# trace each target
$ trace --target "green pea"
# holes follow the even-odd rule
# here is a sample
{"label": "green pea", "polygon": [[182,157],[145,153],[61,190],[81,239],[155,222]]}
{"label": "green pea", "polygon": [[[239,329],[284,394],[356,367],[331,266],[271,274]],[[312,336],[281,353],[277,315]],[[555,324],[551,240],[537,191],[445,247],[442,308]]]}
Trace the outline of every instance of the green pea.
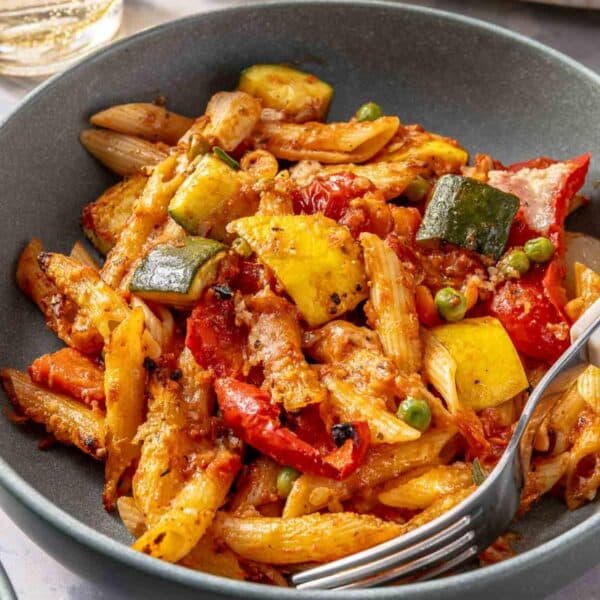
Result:
{"label": "green pea", "polygon": [[381,107],[377,104],[373,102],[369,102],[364,104],[357,110],[355,116],[358,122],[366,121],[373,121],[379,118],[383,115]]}
{"label": "green pea", "polygon": [[427,402],[410,396],[400,403],[396,415],[412,427],[420,431],[425,431],[429,426],[431,422],[431,410]]}
{"label": "green pea", "polygon": [[408,185],[405,189],[402,195],[405,196],[408,201],[416,203],[424,200],[427,196],[431,188],[431,184],[427,180],[420,176],[416,176]]}
{"label": "green pea", "polygon": [[282,498],[287,498],[291,491],[294,482],[300,475],[300,473],[291,467],[284,467],[278,474],[276,483],[277,491],[278,495]]}
{"label": "green pea", "polygon": [[527,272],[530,267],[530,262],[526,253],[523,250],[515,249],[506,254],[505,256],[500,262],[499,266],[502,273],[509,278],[517,278]]}
{"label": "green pea", "polygon": [[465,315],[467,308],[467,302],[465,297],[461,292],[449,287],[439,289],[435,296],[435,304],[439,314],[443,318],[447,321],[453,322],[461,320]]}
{"label": "green pea", "polygon": [[530,260],[537,263],[543,263],[549,261],[554,252],[554,247],[551,241],[545,237],[539,237],[527,241],[524,246],[524,251]]}
{"label": "green pea", "polygon": [[213,150],[214,155],[231,168],[235,170],[240,170],[240,164],[232,157],[226,152],[219,147],[214,147]]}

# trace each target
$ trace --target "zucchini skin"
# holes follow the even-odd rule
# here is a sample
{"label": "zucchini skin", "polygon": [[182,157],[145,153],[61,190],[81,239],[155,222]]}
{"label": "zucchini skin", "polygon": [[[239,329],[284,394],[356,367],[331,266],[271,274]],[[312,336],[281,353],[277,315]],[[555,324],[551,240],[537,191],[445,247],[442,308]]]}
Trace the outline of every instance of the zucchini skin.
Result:
{"label": "zucchini skin", "polygon": [[516,196],[470,178],[456,175],[444,175],[437,182],[416,237],[418,242],[427,242],[433,240],[442,240],[497,259],[501,256],[508,239],[513,220],[521,203]]}
{"label": "zucchini skin", "polygon": [[135,270],[129,285],[130,291],[145,299],[178,307],[187,307],[195,302],[206,287],[214,282],[218,264],[225,255],[226,245],[214,240],[199,237],[187,236],[181,245],[162,244],[152,249],[142,260]]}

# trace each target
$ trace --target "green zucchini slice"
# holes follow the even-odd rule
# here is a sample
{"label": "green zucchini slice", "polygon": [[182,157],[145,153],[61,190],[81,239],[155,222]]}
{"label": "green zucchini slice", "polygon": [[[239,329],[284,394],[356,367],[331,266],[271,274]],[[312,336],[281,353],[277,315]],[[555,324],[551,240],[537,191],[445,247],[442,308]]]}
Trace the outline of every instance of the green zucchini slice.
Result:
{"label": "green zucchini slice", "polygon": [[244,215],[236,214],[236,205],[242,205],[233,201],[238,197],[241,187],[241,183],[234,170],[216,156],[208,153],[200,158],[193,172],[189,175],[178,189],[171,201],[168,208],[170,216],[190,234],[204,236],[208,234],[214,238],[222,240],[225,236],[225,226],[231,220]]}
{"label": "green zucchini slice", "polygon": [[215,281],[218,264],[225,255],[226,246],[218,241],[206,238],[189,236],[179,245],[164,244],[155,247],[145,256],[137,267],[129,284],[128,289],[144,299],[181,308],[188,308],[196,302],[204,289]]}
{"label": "green zucchini slice", "polygon": [[416,237],[417,241],[424,242],[435,240],[443,240],[497,259],[501,256],[507,241],[512,223],[519,207],[519,199],[515,196],[470,178],[454,175],[444,175],[437,181]]}
{"label": "green zucchini slice", "polygon": [[333,88],[312,74],[306,73],[288,66],[272,64],[257,64],[246,69],[241,73],[238,89],[261,99],[265,107],[284,112],[287,118],[299,122],[303,122],[315,120],[323,120],[327,114],[333,93]]}

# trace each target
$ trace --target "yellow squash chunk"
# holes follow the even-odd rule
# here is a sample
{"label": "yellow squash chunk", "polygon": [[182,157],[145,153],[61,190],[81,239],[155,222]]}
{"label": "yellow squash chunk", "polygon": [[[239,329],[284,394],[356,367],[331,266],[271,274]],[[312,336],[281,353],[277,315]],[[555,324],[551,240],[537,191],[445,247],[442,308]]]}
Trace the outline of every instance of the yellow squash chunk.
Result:
{"label": "yellow squash chunk", "polygon": [[519,357],[506,331],[497,319],[489,317],[466,319],[459,322],[441,325],[430,330],[432,334],[448,351],[456,363],[456,373],[455,378],[459,401],[476,410],[480,410],[498,405],[508,400],[528,387],[528,381]]}
{"label": "yellow squash chunk", "polygon": [[326,116],[333,93],[333,88],[313,75],[284,65],[258,64],[245,69],[241,74],[238,89],[261,99],[265,107],[281,111],[289,118],[297,122],[302,122],[312,120],[321,120]]}
{"label": "yellow squash chunk", "polygon": [[367,296],[366,279],[359,248],[347,229],[321,214],[309,215],[255,216],[240,219],[230,224],[228,229],[244,238],[258,256],[259,260],[271,268],[282,286],[294,301],[303,317],[310,326],[318,326],[353,308]]}

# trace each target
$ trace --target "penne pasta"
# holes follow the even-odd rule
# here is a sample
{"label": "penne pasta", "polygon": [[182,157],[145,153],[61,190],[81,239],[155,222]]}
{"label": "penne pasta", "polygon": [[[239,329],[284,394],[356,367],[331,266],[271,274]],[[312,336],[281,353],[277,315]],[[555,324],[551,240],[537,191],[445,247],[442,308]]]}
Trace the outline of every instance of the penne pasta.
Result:
{"label": "penne pasta", "polygon": [[388,483],[378,496],[378,500],[384,505],[413,510],[423,510],[427,508],[440,498],[468,488],[473,485],[471,466],[463,463],[455,463],[451,465],[442,465],[433,467],[421,472],[408,472],[396,480]]}
{"label": "penne pasta", "polygon": [[218,508],[223,504],[232,482],[240,466],[239,458],[227,450],[220,450],[206,470],[199,469],[185,483],[168,508],[153,526],[132,544],[134,549],[169,562],[178,562],[191,551],[204,534],[210,525]]}
{"label": "penne pasta", "polygon": [[270,153],[264,150],[254,150],[244,154],[240,162],[241,167],[244,171],[257,178],[266,180],[274,178],[277,174],[279,170],[279,166],[276,158]]}
{"label": "penne pasta", "polygon": [[167,152],[165,147],[149,142],[138,137],[101,129],[89,129],[83,131],[80,136],[80,141],[87,151],[108,168],[119,175],[126,176],[144,173],[144,168],[154,166],[166,158]]}
{"label": "penne pasta", "polygon": [[586,501],[590,501],[595,498],[600,481],[600,416],[590,412],[584,413],[579,417],[577,427],[578,427],[577,436],[569,453],[569,462],[566,472],[566,482],[565,497],[568,508],[575,509]]}
{"label": "penne pasta", "polygon": [[419,431],[411,427],[387,410],[384,400],[375,396],[370,396],[359,393],[355,390],[353,385],[335,377],[335,374],[324,373],[321,379],[330,393],[329,403],[334,412],[339,418],[341,422],[366,421],[369,425],[371,436],[371,444],[393,444],[418,439],[421,435]]}
{"label": "penne pasta", "polygon": [[419,323],[415,306],[415,286],[412,276],[400,262],[392,249],[374,234],[363,233],[360,238],[364,253],[365,267],[370,283],[370,308],[368,312],[368,318],[379,337],[385,354],[391,358],[401,373],[409,374],[419,370],[421,362],[421,343],[419,335]]}
{"label": "penne pasta", "polygon": [[213,535],[210,529],[196,545],[179,563],[186,567],[214,575],[242,581],[248,579],[248,574],[241,564],[236,554],[227,548],[222,547],[222,544],[218,544]]}
{"label": "penne pasta", "polygon": [[163,142],[169,145],[175,145],[193,123],[192,119],[167,110],[164,106],[150,103],[132,103],[115,105],[94,114],[89,120],[92,125],[120,133],[138,137],[153,142]]}
{"label": "penne pasta", "polygon": [[370,515],[361,515],[346,513],[306,515],[289,519],[257,517],[251,518],[242,518],[220,513],[215,522],[214,531],[217,539],[221,539],[237,554],[245,559],[263,562],[276,565],[331,561],[367,548],[397,536],[402,531],[402,527],[396,523],[383,521]]}
{"label": "penne pasta", "polygon": [[448,428],[439,431],[431,430],[425,433],[418,440],[391,445],[381,445],[370,449],[363,465],[352,475],[345,480],[339,481],[304,474],[296,480],[288,497],[283,512],[283,518],[291,518],[324,509],[332,502],[345,500],[358,490],[372,488],[400,475],[408,470],[427,465],[435,465],[453,458],[443,456],[444,447],[453,439],[456,430]]}
{"label": "penne pasta", "polygon": [[107,452],[105,486],[103,496],[104,504],[108,511],[113,509],[119,491],[119,484],[123,474],[133,461],[138,459],[140,451],[139,444],[133,442],[138,428],[143,423],[145,404],[144,392],[145,384],[145,372],[143,366],[144,357],[142,336],[144,329],[144,314],[141,308],[136,308],[114,329],[106,346],[104,359],[105,365],[104,385],[106,402],[105,433]]}
{"label": "penne pasta", "polygon": [[317,122],[299,124],[276,121],[261,121],[254,136],[257,147],[266,149],[278,159],[293,160],[314,160],[327,164],[365,162],[379,152],[392,137],[399,126],[398,117],[382,117],[373,121],[325,124]]}
{"label": "penne pasta", "polygon": [[527,474],[524,488],[522,493],[521,502],[519,509],[520,514],[527,512],[535,502],[539,500],[541,496],[550,491],[554,486],[558,484],[565,474],[569,465],[570,459],[569,452],[564,452],[555,456],[535,458],[532,464],[532,468]]}
{"label": "penne pasta", "polygon": [[218,146],[228,152],[232,151],[252,134],[260,118],[262,108],[259,99],[240,91],[232,92],[219,92],[211,97],[205,113],[209,120],[203,132],[204,137],[214,146]]}
{"label": "penne pasta", "polygon": [[577,378],[577,392],[585,401],[588,405],[596,414],[600,414],[600,368],[593,365],[591,365]]}
{"label": "penne pasta", "polygon": [[585,401],[578,392],[577,385],[575,384],[565,391],[552,410],[548,418],[548,429],[553,432],[554,438],[554,446],[552,449],[552,454],[557,455],[569,449],[572,443],[571,438],[571,434],[585,406]]}
{"label": "penne pasta", "polygon": [[52,392],[33,383],[28,375],[13,369],[5,369],[0,372],[0,381],[10,401],[18,413],[37,423],[41,424],[61,443],[75,446],[82,451],[96,459],[100,460],[104,458],[106,454],[104,438],[104,417],[101,412],[91,409],[68,396]]}
{"label": "penne pasta", "polygon": [[89,318],[61,293],[55,284],[41,269],[38,262],[38,257],[44,250],[40,241],[34,237],[23,251],[19,259],[16,272],[17,283],[20,288],[38,307],[44,316],[47,326],[64,342],[69,346],[87,354],[94,354],[100,351],[103,341],[101,336],[90,322]]}
{"label": "penne pasta", "polygon": [[39,257],[40,268],[52,280],[59,290],[80,308],[85,310],[91,322],[103,338],[107,342],[113,328],[117,325],[127,316],[129,309],[119,294],[102,281],[98,272],[63,255],[54,253],[42,253]]}
{"label": "penne pasta", "polygon": [[82,243],[78,241],[76,241],[71,250],[69,257],[76,261],[77,261],[84,265],[99,271],[100,267],[96,260],[93,258]]}

